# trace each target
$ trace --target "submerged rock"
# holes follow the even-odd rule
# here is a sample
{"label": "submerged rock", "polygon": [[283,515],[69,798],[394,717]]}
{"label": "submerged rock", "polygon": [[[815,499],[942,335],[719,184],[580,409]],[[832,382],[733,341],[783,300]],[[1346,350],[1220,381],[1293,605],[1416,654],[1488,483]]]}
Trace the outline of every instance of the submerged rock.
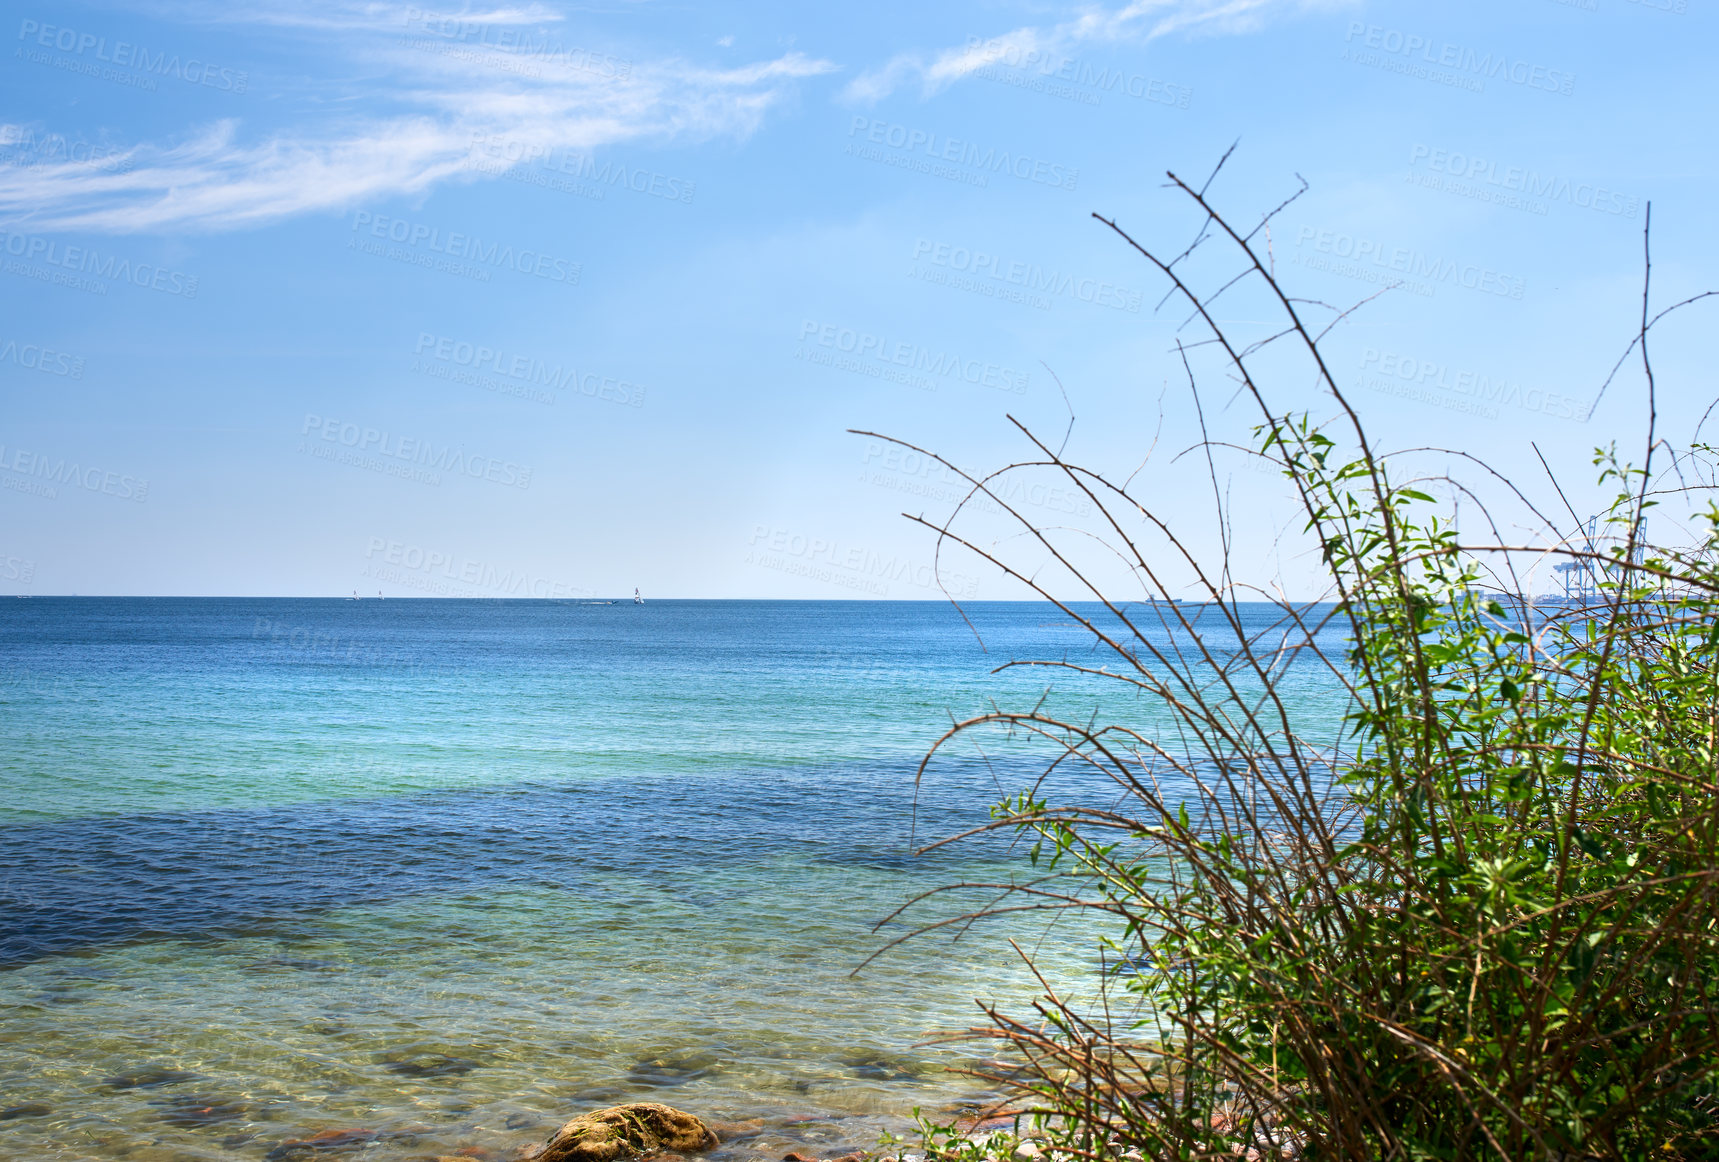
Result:
{"label": "submerged rock", "polygon": [[282,1142],[267,1153],[266,1158],[271,1162],[324,1152],[346,1151],[359,1149],[385,1136],[376,1131],[355,1128],[343,1130],[324,1130],[302,1139],[289,1139]]}
{"label": "submerged rock", "polygon": [[115,1090],[123,1090],[145,1088],[156,1088],[200,1079],[200,1075],[185,1070],[162,1068],[152,1068],[136,1072],[116,1075],[104,1079],[104,1084]]}
{"label": "submerged rock", "polygon": [[981,1113],[964,1113],[955,1120],[956,1128],[965,1134],[970,1136],[1017,1128],[1021,1119],[1029,1115],[1024,1109],[994,1107]]}
{"label": "submerged rock", "polygon": [[248,1114],[248,1105],[214,1096],[198,1094],[180,1094],[171,1097],[154,1100],[149,1103],[158,1110],[160,1119],[168,1124],[184,1128],[192,1128],[242,1119]]}
{"label": "submerged rock", "polygon": [[26,1103],[20,1105],[0,1110],[0,1121],[12,1120],[20,1118],[48,1116],[52,1113],[51,1107],[42,1103]]}
{"label": "submerged rock", "polygon": [[849,1054],[842,1062],[856,1076],[864,1079],[883,1081],[908,1081],[917,1079],[924,1070],[917,1061],[876,1053]]}
{"label": "submerged rock", "polygon": [[429,1053],[387,1060],[384,1064],[389,1072],[408,1077],[426,1077],[461,1076],[480,1066],[478,1062],[441,1053]]}
{"label": "submerged rock", "polygon": [[577,1117],[566,1123],[533,1158],[533,1162],[616,1162],[646,1154],[669,1152],[683,1154],[709,1150],[720,1144],[715,1133],[698,1117],[658,1103],[636,1103],[603,1109]]}
{"label": "submerged rock", "polygon": [[763,1133],[764,1123],[761,1118],[735,1122],[712,1121],[707,1124],[722,1144],[758,1137]]}
{"label": "submerged rock", "polygon": [[703,1077],[722,1064],[722,1058],[714,1052],[703,1051],[690,1053],[657,1057],[636,1062],[626,1077],[634,1084],[656,1087],[674,1087]]}
{"label": "submerged rock", "polygon": [[265,971],[279,969],[310,971],[333,969],[343,967],[335,962],[310,959],[279,956],[275,956],[251,962],[241,967],[248,969],[253,969]]}

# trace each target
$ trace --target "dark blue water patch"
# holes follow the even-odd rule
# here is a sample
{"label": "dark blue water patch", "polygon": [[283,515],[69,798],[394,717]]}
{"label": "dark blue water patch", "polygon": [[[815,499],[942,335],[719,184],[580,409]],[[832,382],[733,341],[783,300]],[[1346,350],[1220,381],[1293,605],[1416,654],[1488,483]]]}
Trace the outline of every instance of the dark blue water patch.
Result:
{"label": "dark blue water patch", "polygon": [[[87,817],[13,827],[0,854],[0,964],[14,965],[48,955],[121,942],[268,931],[270,923],[338,907],[429,894],[477,894],[507,888],[552,888],[602,896],[615,891],[614,876],[661,885],[696,906],[711,907],[738,902],[704,884],[701,871],[765,863],[788,850],[807,860],[936,877],[959,863],[1002,856],[1002,841],[914,857],[911,838],[948,834],[982,821],[994,796],[994,769],[947,764],[920,786],[916,812],[911,770],[884,764],[836,771],[750,771],[703,779],[602,779],[587,784],[438,792],[376,799],[323,801],[255,809]],[[257,971],[318,971],[319,964],[276,957],[253,965]],[[710,877],[723,883],[761,883],[757,876]]]}
{"label": "dark blue water patch", "polygon": [[[0,858],[0,964],[132,939],[230,934],[348,904],[511,887],[569,889],[606,898],[618,875],[657,884],[704,908],[733,902],[727,884],[768,882],[760,876],[699,876],[700,869],[743,866],[793,853],[807,860],[911,877],[937,860],[989,858],[996,848],[970,844],[926,862],[909,858],[910,846],[981,822],[991,802],[1030,783],[1039,763],[940,764],[914,807],[913,769],[921,749],[946,725],[947,690],[966,689],[970,707],[996,692],[976,679],[1011,657],[1060,657],[1091,649],[1090,634],[1044,603],[990,603],[967,610],[985,642],[945,603],[791,602],[667,602],[602,608],[543,602],[99,598],[0,603],[0,771],[32,787],[19,811],[100,813],[10,826]],[[202,794],[349,785],[395,763],[414,778],[483,777],[490,788],[264,807],[137,811],[136,803],[198,803]],[[1053,800],[1114,798],[1115,788],[1067,766]],[[1186,646],[1185,633],[1162,624],[1167,611],[1142,610],[1151,639]],[[1264,604],[1240,610],[1248,631],[1266,635],[1281,613]],[[1056,672],[1015,670],[1028,707]],[[255,966],[258,972],[321,971],[286,959]]]}

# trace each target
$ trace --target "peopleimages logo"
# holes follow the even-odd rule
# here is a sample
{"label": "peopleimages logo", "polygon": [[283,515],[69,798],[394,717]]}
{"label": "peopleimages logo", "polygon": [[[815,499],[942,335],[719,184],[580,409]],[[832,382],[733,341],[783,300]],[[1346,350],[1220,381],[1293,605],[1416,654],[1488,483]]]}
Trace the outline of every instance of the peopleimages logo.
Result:
{"label": "peopleimages logo", "polygon": [[850,140],[846,151],[871,160],[885,160],[879,151],[863,152],[863,144],[882,146],[900,152],[900,160],[916,162],[905,166],[930,172],[933,162],[949,162],[978,171],[983,175],[1000,174],[1057,188],[1075,190],[1079,170],[1024,154],[1014,153],[894,123],[857,115],[852,118],[849,135],[851,139],[863,133],[863,143]]}
{"label": "peopleimages logo", "polygon": [[[1501,166],[1490,160],[1456,151],[1437,149],[1424,144],[1415,144],[1411,150],[1410,167],[1421,165],[1432,173],[1530,198],[1564,202],[1577,207],[1634,219],[1641,202],[1641,198],[1590,183],[1583,183],[1517,166]],[[1453,184],[1452,192],[1464,192]]]}
{"label": "peopleimages logo", "polygon": [[[471,152],[476,156],[468,160],[468,165],[492,176],[506,176],[602,200],[605,187],[627,189],[633,192],[684,204],[692,203],[696,188],[695,182],[649,169],[609,160],[599,163],[593,155],[487,133],[473,133]],[[542,183],[516,177],[515,166],[535,167],[552,174],[566,175],[572,181],[566,184]]]}
{"label": "peopleimages logo", "polygon": [[0,470],[13,475],[0,478],[0,487],[55,499],[59,493],[52,485],[74,485],[85,490],[140,503],[147,499],[148,481],[118,472],[83,466],[77,462],[0,444]]}
{"label": "peopleimages logo", "polygon": [[977,578],[963,572],[891,554],[887,556],[862,546],[844,546],[838,541],[806,536],[792,530],[758,524],[749,540],[745,563],[869,593],[880,597],[887,596],[891,582],[903,582],[928,591],[944,589],[953,597],[972,598],[977,593]]}
{"label": "peopleimages logo", "polygon": [[1029,506],[1088,517],[1094,509],[1091,500],[1075,486],[1063,487],[1023,473],[1011,473],[991,477],[980,491],[975,482],[985,478],[977,473],[962,474],[937,459],[897,445],[868,440],[860,480],[874,485],[935,500],[963,503],[997,515],[1004,513],[1003,504],[1015,508]]}
{"label": "peopleimages logo", "polygon": [[554,282],[576,285],[580,280],[581,264],[530,249],[517,249],[507,244],[483,241],[475,236],[453,231],[445,233],[438,227],[364,211],[357,211],[351,228],[355,232],[362,231],[372,237],[487,267],[512,269],[522,273]]}
{"label": "peopleimages logo", "polygon": [[553,599],[586,598],[594,596],[593,591],[550,578],[511,568],[503,569],[491,564],[378,536],[368,538],[364,575],[428,592],[444,595],[469,596],[476,590],[495,596]]}
{"label": "peopleimages logo", "polygon": [[1093,305],[1135,313],[1140,309],[1144,293],[1096,279],[1083,278],[981,251],[922,238],[915,242],[913,258],[966,275],[1012,285],[1033,293],[1067,297]]}
{"label": "peopleimages logo", "polygon": [[7,152],[6,162],[23,168],[60,165],[86,165],[117,173],[128,172],[135,167],[127,153],[113,147],[51,133],[38,136],[32,129],[11,125],[0,125],[0,151]]}
{"label": "peopleimages logo", "polygon": [[11,363],[19,367],[41,373],[72,378],[82,378],[84,367],[84,359],[40,344],[20,343],[14,339],[8,339],[0,347],[0,363]]}
{"label": "peopleimages logo", "polygon": [[18,39],[35,45],[155,77],[173,77],[186,83],[243,94],[248,86],[248,73],[214,65],[195,58],[185,58],[163,51],[152,55],[146,47],[119,40],[109,45],[106,37],[24,18],[21,23]]}
{"label": "peopleimages logo", "polygon": [[386,650],[352,637],[313,626],[294,624],[262,617],[255,617],[252,639],[267,638],[271,643],[305,655],[305,660],[319,664],[326,662],[351,665],[371,671],[387,669],[423,676],[452,673],[452,668],[447,663],[418,655],[407,649],[395,647]]}
{"label": "peopleimages logo", "polygon": [[57,282],[105,295],[106,285],[67,275],[54,276],[63,271],[94,275],[100,278],[186,298],[197,297],[198,277],[148,263],[139,263],[85,246],[66,245],[40,236],[0,230],[0,248],[8,258],[21,260],[6,263],[5,271]]}
{"label": "peopleimages logo", "polygon": [[589,72],[606,79],[623,80],[631,76],[632,64],[629,60],[577,47],[568,47],[541,34],[512,26],[470,20],[468,14],[443,13],[407,7],[401,23],[423,33],[454,45],[486,49],[519,56],[531,62],[572,71]]}
{"label": "peopleimages logo", "polygon": [[[1376,241],[1312,227],[1302,227],[1297,238],[1298,248],[1312,243],[1312,250],[1350,262],[1359,277],[1379,281],[1371,267],[1405,275],[1414,280],[1424,280],[1425,293],[1431,293],[1433,283],[1448,283],[1489,294],[1520,300],[1525,294],[1525,280],[1472,263],[1461,263],[1428,255],[1412,248],[1386,246]],[[1347,274],[1352,272],[1337,265],[1315,261],[1301,261],[1305,265]]]}
{"label": "peopleimages logo", "polygon": [[1471,48],[1392,28],[1351,21],[1344,41],[1351,46],[1343,56],[1359,63],[1483,92],[1485,80],[1496,79],[1534,89],[1566,95],[1573,93],[1574,74],[1492,51],[1483,54]]}
{"label": "peopleimages logo", "polygon": [[0,581],[16,581],[27,586],[33,582],[36,565],[35,561],[13,556],[0,549]]}
{"label": "peopleimages logo", "polygon": [[[1466,370],[1452,370],[1447,364],[1374,348],[1365,348],[1359,367],[1376,378],[1362,382],[1371,389],[1497,418],[1496,404],[1557,418],[1586,422],[1592,410],[1593,402],[1537,388],[1523,389],[1519,383]],[[1435,389],[1461,397],[1469,404],[1425,394],[1425,389]]]}
{"label": "peopleimages logo", "polygon": [[[315,454],[316,446],[313,440],[347,449],[356,456],[377,458],[378,463],[394,462],[401,467],[409,465],[435,472],[443,472],[525,489],[530,487],[532,469],[515,463],[466,452],[463,446],[437,445],[431,440],[395,435],[384,430],[307,413],[300,433],[307,439],[301,443],[300,451]],[[361,468],[370,465],[357,461],[350,461]]]}
{"label": "peopleimages logo", "polygon": [[[1191,88],[1141,74],[1103,67],[1095,67],[1080,59],[1023,47],[1008,41],[984,38],[970,34],[968,38],[968,58],[980,58],[984,62],[976,74],[985,79],[1017,83],[994,66],[1023,73],[1036,72],[1040,77],[1090,89],[1188,109],[1192,92]],[[1036,90],[1080,100],[1070,93],[1028,85]],[[1099,104],[1095,93],[1081,103]]]}
{"label": "peopleimages logo", "polygon": [[[589,371],[582,372],[570,364],[549,362],[492,347],[420,332],[415,352],[418,356],[439,361],[479,375],[490,374],[503,377],[527,388],[538,387],[569,391],[626,406],[639,407],[643,406],[646,389],[642,386]],[[528,390],[507,392],[535,399]]]}
{"label": "peopleimages logo", "polygon": [[796,351],[796,357],[807,358],[805,345],[809,342],[827,350],[886,365],[955,379],[1016,394],[1025,394],[1029,380],[1028,375],[1001,365],[926,348],[904,341],[893,342],[870,333],[804,319],[800,335],[802,347]]}

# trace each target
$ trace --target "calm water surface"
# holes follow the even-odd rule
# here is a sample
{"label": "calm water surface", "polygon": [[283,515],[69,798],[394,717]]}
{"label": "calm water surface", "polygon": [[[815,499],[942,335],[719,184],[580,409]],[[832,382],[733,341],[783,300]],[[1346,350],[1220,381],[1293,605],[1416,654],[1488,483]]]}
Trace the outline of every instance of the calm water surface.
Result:
{"label": "calm water surface", "polygon": [[[0,1157],[272,1160],[331,1156],[285,1145],[323,1130],[364,1130],[339,1157],[395,1159],[468,1151],[499,1160],[583,1109],[624,1100],[661,1100],[715,1119],[764,1118],[764,1135],[735,1149],[748,1158],[869,1145],[917,1106],[940,1112],[985,1096],[949,1070],[972,1052],[922,1046],[926,1033],[973,1023],[975,999],[1021,1000],[1031,989],[997,933],[910,942],[855,976],[859,962],[905,926],[872,927],[908,897],[939,882],[1005,876],[1019,864],[998,846],[911,857],[912,840],[970,825],[1038,768],[1017,745],[968,746],[931,770],[915,801],[913,768],[947,723],[998,703],[1024,708],[1051,687],[1051,707],[1090,715],[1101,691],[1043,670],[991,671],[1013,657],[1092,659],[1087,636],[1049,606],[988,604],[971,611],[984,645],[949,606],[928,603],[654,602],[642,606],[540,602],[37,598],[0,603],[0,1108]],[[1041,965],[1073,989],[1098,973],[1093,933],[1069,930],[1041,944]],[[1310,714],[1336,714],[1337,694],[1310,669],[1290,687]],[[1156,708],[1110,693],[1103,709],[1150,725]]]}

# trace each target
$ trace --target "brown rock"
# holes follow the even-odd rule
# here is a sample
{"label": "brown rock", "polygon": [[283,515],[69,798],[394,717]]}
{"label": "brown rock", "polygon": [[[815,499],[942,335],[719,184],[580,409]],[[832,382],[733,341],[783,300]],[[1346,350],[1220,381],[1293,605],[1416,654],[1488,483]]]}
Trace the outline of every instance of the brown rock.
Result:
{"label": "brown rock", "polygon": [[27,1103],[0,1111],[0,1121],[9,1120],[19,1118],[49,1116],[52,1112],[52,1108],[42,1103]]}
{"label": "brown rock", "polygon": [[1025,1115],[1025,1110],[1003,1108],[988,1111],[981,1115],[965,1115],[956,1119],[956,1128],[966,1134],[988,1133],[1013,1127],[1017,1119]]}
{"label": "brown rock", "polygon": [[282,1159],[295,1159],[308,1155],[356,1149],[385,1137],[377,1131],[356,1128],[343,1130],[331,1129],[320,1131],[301,1139],[287,1139],[269,1151],[266,1157],[269,1162],[278,1162]]}
{"label": "brown rock", "polygon": [[794,1151],[787,1154],[783,1157],[782,1162],[821,1162],[817,1158],[804,1154],[798,1151]]}
{"label": "brown rock", "polygon": [[763,1118],[734,1122],[711,1121],[707,1123],[722,1144],[761,1135],[764,1127]]}
{"label": "brown rock", "polygon": [[691,1153],[712,1149],[719,1144],[716,1134],[697,1117],[658,1103],[634,1103],[591,1112],[568,1121],[549,1141],[533,1162],[612,1162],[660,1152]]}

